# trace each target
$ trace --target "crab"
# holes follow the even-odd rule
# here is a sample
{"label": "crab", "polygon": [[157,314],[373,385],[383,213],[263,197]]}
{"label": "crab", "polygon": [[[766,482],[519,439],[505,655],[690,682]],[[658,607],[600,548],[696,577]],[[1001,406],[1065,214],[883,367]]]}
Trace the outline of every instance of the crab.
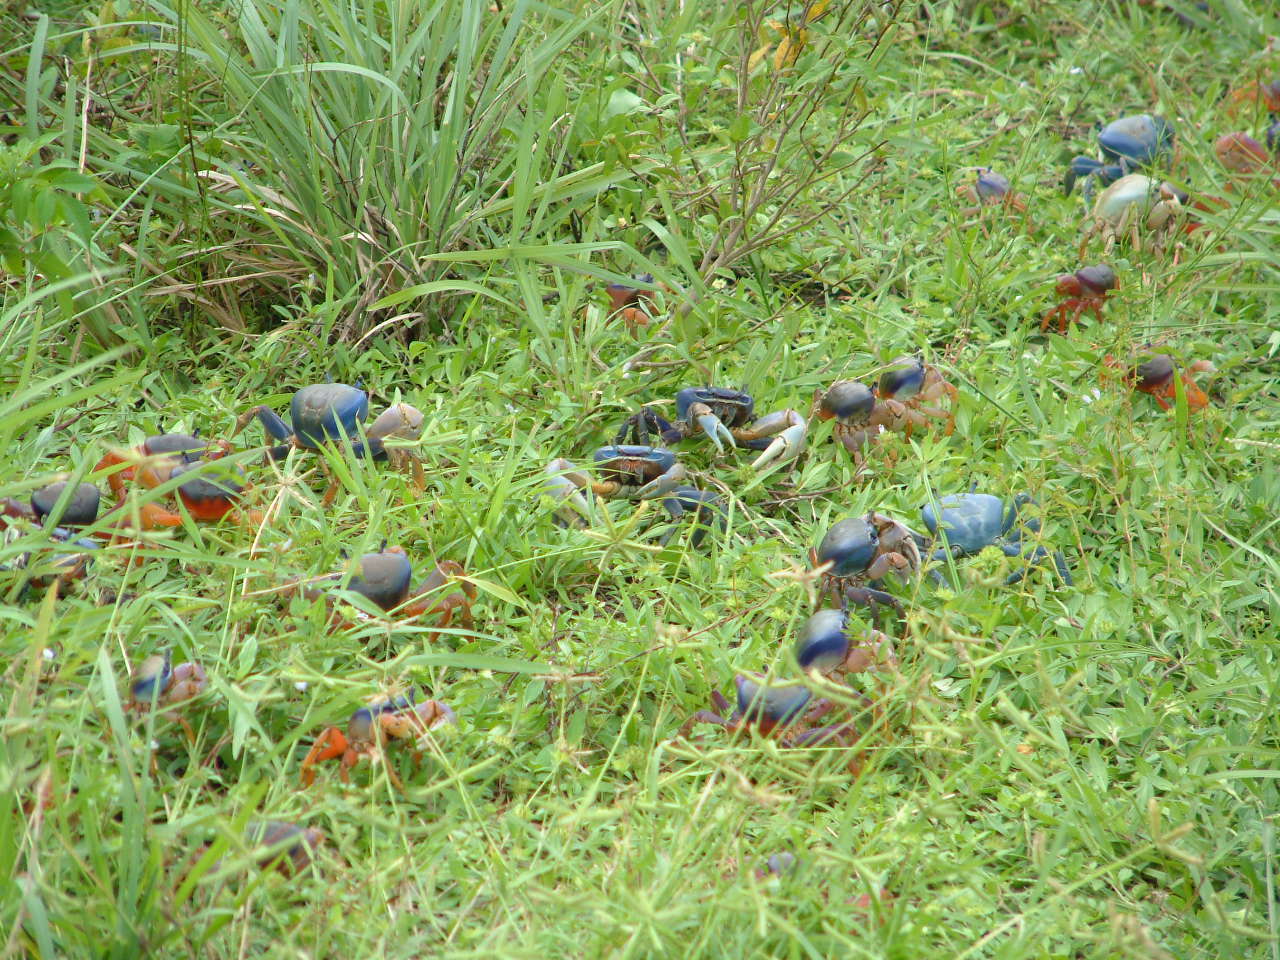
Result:
{"label": "crab", "polygon": [[[984,210],[1000,206],[1025,215],[1027,210],[1027,202],[1022,195],[1012,190],[1008,178],[988,167],[977,168],[975,181],[960,184],[956,188],[957,195],[973,205],[960,210],[961,216],[967,219],[980,215]],[[1031,225],[1028,221],[1026,229],[1031,230]]]}
{"label": "crab", "polygon": [[[326,728],[317,739],[301,765],[301,779],[305,788],[311,786],[316,779],[315,765],[328,760],[341,758],[340,777],[343,783],[350,783],[350,770],[363,758],[375,764],[383,760],[385,748],[389,741],[407,742],[415,746],[414,760],[420,759],[422,746],[428,738],[430,732],[444,725],[457,723],[455,712],[442,701],[431,699],[418,703],[412,693],[407,696],[384,697],[356,710],[348,720],[345,733],[336,727]],[[388,763],[386,769],[389,779],[398,789],[403,790],[403,782]]]}
{"label": "crab", "polygon": [[[211,441],[202,439],[197,434],[167,433],[146,438],[139,446],[126,450],[114,449],[108,451],[95,466],[95,472],[111,470],[106,477],[109,488],[119,498],[125,495],[128,483],[135,480],[146,488],[151,489],[167,481],[176,467],[198,461],[219,459],[232,451],[229,442],[219,440]],[[112,469],[124,465],[124,469]]]}
{"label": "crab", "polygon": [[255,849],[258,866],[264,869],[274,867],[287,876],[296,874],[306,869],[313,861],[324,841],[324,834],[319,828],[305,827],[285,821],[268,820],[250,823],[245,830],[245,841]]}
{"label": "crab", "polygon": [[[11,564],[0,564],[0,571],[18,570],[24,571],[23,578],[17,588],[17,595],[23,594],[29,585],[44,590],[56,585],[59,589],[84,577],[98,548],[98,544],[88,538],[78,538],[73,530],[61,526],[43,529],[44,536],[53,544],[57,545],[52,552],[45,553],[48,547],[26,553]],[[35,518],[31,508],[13,498],[0,498],[0,531],[5,531],[5,539],[18,538],[31,529],[29,523]],[[63,547],[74,548],[72,552],[66,552]]]}
{"label": "crab", "polygon": [[654,317],[650,311],[655,301],[654,278],[652,274],[644,274],[633,278],[647,287],[638,287],[620,283],[609,283],[605,289],[610,302],[610,316],[619,316],[633,333],[637,327],[648,325]]}
{"label": "crab", "polygon": [[571,462],[563,458],[552,459],[545,470],[548,478],[558,478],[574,488],[571,492],[565,484],[549,479],[546,488],[562,499],[571,500],[576,494],[575,508],[585,508],[586,504],[579,491],[588,490],[600,498],[654,499],[666,496],[681,486],[687,475],[685,468],[678,461],[675,453],[665,448],[640,445],[612,445],[596,449],[592,455],[593,464],[601,479],[594,480]]}
{"label": "crab", "polygon": [[921,357],[902,356],[895,359],[882,374],[874,393],[879,404],[892,400],[905,404],[908,409],[905,419],[904,434],[909,439],[914,427],[922,425],[920,415],[948,421],[943,435],[949,436],[953,433],[955,425],[954,409],[943,410],[927,405],[946,397],[953,409],[959,393],[957,388],[943,377],[936,367],[925,363]]}
{"label": "crab", "polygon": [[1120,237],[1129,236],[1134,250],[1142,249],[1143,234],[1147,235],[1149,247],[1157,254],[1163,249],[1164,239],[1175,227],[1187,195],[1166,182],[1158,182],[1142,174],[1130,174],[1115,181],[1099,195],[1088,220],[1078,252],[1082,260],[1093,237],[1101,237],[1105,244],[1104,255],[1109,255]]}
{"label": "crab", "polygon": [[1269,81],[1258,80],[1231,91],[1227,99],[1227,109],[1229,113],[1237,113],[1248,106],[1252,106],[1255,110],[1259,105],[1264,112],[1271,114],[1280,113],[1280,77],[1276,77]]}
{"label": "crab", "polygon": [[822,609],[810,616],[801,627],[795,649],[796,662],[803,671],[815,670],[823,676],[858,673],[875,669],[896,668],[898,662],[891,637],[871,627],[858,635],[851,631],[848,611],[844,609]]}
{"label": "crab", "polygon": [[754,872],[757,879],[765,879],[769,877],[779,877],[796,869],[801,863],[795,855],[788,851],[783,851],[771,855],[764,860],[762,866],[757,868]]}
{"label": "crab", "polygon": [[[672,523],[658,541],[664,547],[678,533],[680,520],[692,520],[694,527],[690,543],[695,549],[700,546],[709,530],[727,528],[727,517],[723,503],[716,494],[680,484],[686,475],[683,467],[675,463],[663,469],[672,453],[661,448],[607,447],[595,452],[607,479],[596,483],[567,459],[553,459],[547,466],[539,494],[551,501],[553,521],[560,527],[583,529],[589,525],[590,506],[582,491],[588,490],[604,498],[624,494],[640,500],[658,499]],[[648,454],[630,456],[619,472],[620,461],[614,454],[623,451],[649,450]],[[659,470],[664,472],[640,486],[635,485]]]}
{"label": "crab", "polygon": [[835,420],[833,436],[852,456],[857,470],[862,470],[866,464],[863,448],[875,442],[884,431],[906,432],[908,428],[927,427],[930,416],[940,415],[949,418],[951,414],[922,407],[914,407],[893,398],[877,399],[876,392],[857,381],[845,380],[834,383],[825,391],[815,391],[811,416],[819,420]]}
{"label": "crab", "polygon": [[771,413],[757,419],[754,415],[754,400],[749,393],[721,387],[686,387],[676,394],[676,422],[668,421],[651,408],[645,407],[625,421],[615,437],[615,443],[647,443],[651,436],[659,436],[665,444],[674,444],[701,431],[710,439],[719,454],[725,453],[722,438],[731,447],[741,446],[762,452],[751,465],[755,470],[793,460],[803,451],[808,422],[796,411],[788,409]]}
{"label": "crab", "polygon": [[[1170,410],[1176,401],[1177,381],[1181,381],[1188,410],[1197,411],[1209,405],[1209,397],[1190,376],[1194,373],[1216,373],[1216,366],[1209,360],[1198,360],[1182,371],[1178,371],[1173,359],[1165,354],[1156,354],[1127,372],[1126,380],[1134,390],[1146,393],[1153,397],[1163,410]],[[1109,356],[1103,361],[1109,368],[1120,368],[1120,362]]]}
{"label": "crab", "polygon": [[[386,547],[385,542],[379,552],[362,555],[355,565],[358,569],[345,584],[345,589],[364,597],[400,624],[423,617],[439,617],[430,640],[452,625],[456,610],[461,626],[469,631],[474,626],[470,607],[477,595],[475,586],[466,580],[463,568],[456,561],[446,561],[436,565],[418,588],[412,589],[413,568],[405,551],[401,546]],[[341,585],[345,574],[336,574],[317,581],[288,583],[281,592],[286,596],[298,593],[310,600],[321,599],[333,604],[329,588]],[[334,607],[331,618],[332,625],[339,626],[348,622],[348,617]],[[459,582],[462,588],[440,595],[450,582]],[[356,611],[356,619],[365,619],[367,615]]]}
{"label": "crab", "polygon": [[1059,334],[1065,335],[1070,324],[1075,322],[1087,311],[1092,311],[1099,324],[1103,321],[1102,310],[1108,293],[1118,288],[1118,280],[1113,269],[1105,264],[1084,267],[1073,274],[1062,274],[1057,277],[1055,288],[1057,294],[1066,298],[1042,317],[1040,330],[1046,332],[1052,320],[1057,318]]}
{"label": "crab", "polygon": [[[388,440],[415,441],[421,437],[424,420],[423,414],[416,407],[403,403],[393,404],[370,425],[363,440],[358,438],[360,422],[368,415],[368,395],[359,387],[336,383],[310,385],[297,390],[291,401],[291,427],[266,405],[258,405],[245,412],[237,420],[231,436],[236,436],[256,417],[262,424],[268,436],[279,443],[266,451],[270,460],[284,459],[292,448],[315,450],[330,444],[346,446],[355,457],[367,456],[375,460],[388,459],[398,468],[408,462],[412,465],[414,486],[420,491],[426,486],[420,459],[403,447],[387,444]],[[331,477],[324,496],[324,504],[331,504],[337,493],[340,483]]]}
{"label": "crab", "polygon": [[822,577],[823,592],[837,601],[843,611],[852,603],[868,608],[874,621],[878,618],[882,607],[892,610],[901,621],[906,617],[900,600],[885,591],[862,585],[879,581],[892,572],[903,576],[917,571],[922,564],[918,546],[920,537],[898,521],[879,513],[869,512],[866,516],[841,520],[830,528],[816,549],[809,551],[814,574]]}
{"label": "crab", "polygon": [[1092,197],[1094,180],[1100,181],[1105,186],[1113,184],[1137,170],[1150,167],[1174,153],[1175,139],[1174,128],[1165,118],[1149,114],[1142,114],[1118,119],[1103,127],[1097,136],[1103,161],[1080,155],[1071,161],[1064,182],[1064,190],[1069,196],[1077,180],[1083,179],[1083,191],[1087,203]]}
{"label": "crab", "polygon": [[[144,660],[132,674],[130,689],[130,700],[126,709],[143,713],[155,707],[168,707],[182,704],[204,692],[209,685],[205,669],[197,662],[184,663],[173,667],[171,652],[167,650],[162,654],[155,654]],[[188,721],[177,710],[165,714],[165,720],[180,723],[190,743],[195,741],[195,735]]]}
{"label": "crab", "polygon": [[[206,463],[195,461],[173,465],[169,473],[170,479],[181,479],[176,492],[178,500],[194,520],[212,523],[225,520],[251,526],[263,526],[266,516],[259,510],[242,507],[242,501],[249,488],[237,471],[220,467],[216,469]],[[184,522],[183,515],[153,501],[134,504],[122,502],[112,512],[119,516],[112,524],[113,529],[136,525],[145,531],[180,527]]]}
{"label": "crab", "polygon": [[1027,565],[1009,575],[1005,583],[1014,584],[1023,579],[1031,564],[1047,559],[1052,560],[1064,584],[1072,586],[1073,580],[1062,553],[1024,542],[1024,536],[1037,534],[1041,528],[1038,518],[1021,516],[1022,507],[1035,502],[1028,494],[1019,494],[1007,505],[1000,497],[971,491],[967,493],[946,496],[938,500],[937,505],[928,504],[921,508],[922,521],[933,538],[933,549],[928,558],[937,561],[949,555],[956,557],[971,556],[992,545],[1011,557],[1027,560]]}
{"label": "crab", "polygon": [[799,685],[767,686],[759,682],[762,677],[739,674],[734,677],[737,705],[731,713],[729,701],[717,690],[711,694],[714,711],[701,710],[695,713],[682,726],[678,735],[686,740],[697,723],[717,724],[736,735],[751,729],[763,736],[776,737],[784,747],[800,747],[822,744],[849,746],[858,740],[859,734],[855,724],[849,722],[828,726],[815,726],[816,722],[834,710],[836,705],[832,701],[814,697],[810,690]]}
{"label": "crab", "polygon": [[[1261,175],[1267,176],[1276,173],[1276,161],[1262,145],[1252,137],[1244,133],[1237,132],[1224,135],[1215,140],[1214,151],[1219,161],[1228,171],[1239,179],[1246,182]],[[1272,185],[1280,185],[1280,180],[1273,180]]]}

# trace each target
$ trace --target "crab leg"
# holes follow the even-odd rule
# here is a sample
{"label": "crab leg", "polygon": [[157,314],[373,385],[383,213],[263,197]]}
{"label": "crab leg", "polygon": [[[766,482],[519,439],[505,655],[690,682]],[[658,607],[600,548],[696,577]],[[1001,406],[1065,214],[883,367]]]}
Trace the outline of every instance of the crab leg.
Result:
{"label": "crab leg", "polygon": [[[301,777],[304,787],[312,785],[316,776],[313,765],[344,755],[348,749],[348,743],[344,734],[335,727],[329,727],[319,736],[302,764]],[[344,762],[343,772],[345,776],[346,766]]]}
{"label": "crab leg", "polygon": [[1025,559],[1028,563],[1022,569],[1014,572],[1006,580],[1006,584],[1011,585],[1020,582],[1026,575],[1031,565],[1041,560],[1051,557],[1057,570],[1065,585],[1074,586],[1074,581],[1066,564],[1064,555],[1059,551],[1050,552],[1046,548],[1037,546],[1029,553],[1024,553],[1018,544],[999,544],[1000,548],[1007,556]]}
{"label": "crab leg", "polygon": [[292,441],[294,433],[290,427],[281,417],[268,407],[264,405],[259,405],[250,409],[238,417],[230,437],[235,437],[256,417],[262,424],[266,432],[274,439],[283,443]]}

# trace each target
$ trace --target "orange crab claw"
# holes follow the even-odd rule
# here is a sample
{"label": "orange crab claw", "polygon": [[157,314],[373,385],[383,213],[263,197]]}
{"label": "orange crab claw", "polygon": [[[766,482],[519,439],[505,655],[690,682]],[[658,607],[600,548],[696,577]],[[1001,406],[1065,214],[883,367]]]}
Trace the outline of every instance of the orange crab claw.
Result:
{"label": "orange crab claw", "polygon": [[310,787],[314,782],[316,774],[313,768],[315,764],[340,757],[347,753],[349,745],[345,736],[337,727],[329,727],[319,736],[302,764],[301,779],[304,787]]}
{"label": "orange crab claw", "polygon": [[406,606],[401,615],[406,618],[428,615],[440,615],[439,628],[447,628],[452,622],[454,610],[458,608],[461,623],[467,629],[471,629],[474,623],[470,610],[471,604],[477,597],[476,587],[466,579],[458,581],[461,589],[438,598],[436,593],[448,583],[450,577],[465,577],[465,570],[455,561],[450,560],[439,564],[416,591],[419,598]]}
{"label": "orange crab claw", "polygon": [[[126,483],[134,478],[134,470],[131,465],[107,475],[106,480],[111,490],[120,498],[124,495]],[[118,450],[109,450],[100,460],[94,468],[95,472],[105,471],[113,467],[131,462],[126,452]]]}

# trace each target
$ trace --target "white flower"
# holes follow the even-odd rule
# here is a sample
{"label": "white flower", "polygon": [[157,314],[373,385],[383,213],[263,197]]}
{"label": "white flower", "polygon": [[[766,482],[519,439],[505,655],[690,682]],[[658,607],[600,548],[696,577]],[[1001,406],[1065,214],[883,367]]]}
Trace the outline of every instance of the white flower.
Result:
{"label": "white flower", "polygon": [[51,648],[45,647],[42,652],[43,658],[47,661],[53,661],[56,657],[56,652]]}
{"label": "white flower", "polygon": [[305,692],[308,688],[309,684],[305,681],[297,681],[294,685],[296,690],[299,692]]}

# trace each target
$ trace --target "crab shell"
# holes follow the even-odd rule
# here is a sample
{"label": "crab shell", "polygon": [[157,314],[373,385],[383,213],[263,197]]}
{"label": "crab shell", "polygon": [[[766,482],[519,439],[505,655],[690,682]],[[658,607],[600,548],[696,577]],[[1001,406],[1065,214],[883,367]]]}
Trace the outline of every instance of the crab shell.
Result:
{"label": "crab shell", "polygon": [[330,440],[339,441],[357,436],[356,424],[367,416],[369,406],[368,395],[359,388],[343,384],[329,383],[303,387],[295,393],[291,403],[291,420],[295,437],[303,446],[317,447]]}
{"label": "crab shell", "polygon": [[146,438],[141,446],[142,452],[149,456],[178,455],[187,460],[199,459],[210,447],[209,443],[192,434],[178,433],[167,433]]}
{"label": "crab shell", "polygon": [[178,486],[180,497],[193,507],[213,507],[218,505],[229,506],[238,501],[245,489],[238,474],[227,468],[211,469],[198,463],[183,463],[173,469],[169,477],[182,477],[189,473],[193,474]]}
{"label": "crab shell", "polygon": [[1093,210],[1093,217],[1115,226],[1119,224],[1127,208],[1132,205],[1140,205],[1140,213],[1147,217],[1145,226],[1157,230],[1169,221],[1180,205],[1180,198],[1171,186],[1141,174],[1130,174],[1114,182],[1099,195]]}
{"label": "crab shell", "polygon": [[876,401],[873,391],[860,382],[850,380],[834,382],[821,396],[815,416],[821,420],[835,419],[839,423],[847,425],[865,423],[874,411]]}
{"label": "crab shell", "polygon": [[1008,516],[1004,501],[996,496],[978,493],[964,493],[940,498],[938,502],[941,512],[937,512],[932,504],[925,505],[921,511],[923,523],[932,535],[936,537],[940,529],[945,530],[948,544],[968,554],[976,553],[993,543],[1010,529],[1013,519]]}
{"label": "crab shell", "polygon": [[133,700],[141,704],[149,703],[154,699],[161,703],[165,702],[165,695],[174,680],[174,671],[171,651],[149,656],[135,670],[130,689]]}
{"label": "crab shell", "polygon": [[614,445],[598,448],[592,455],[593,462],[604,478],[617,481],[627,486],[639,486],[662,475],[676,464],[676,454],[666,448],[634,445]]}
{"label": "crab shell", "polygon": [[1135,387],[1140,390],[1152,390],[1157,389],[1172,381],[1176,368],[1172,358],[1165,354],[1157,354],[1145,362],[1136,366],[1132,372],[1132,376]]}
{"label": "crab shell", "polygon": [[989,168],[981,168],[973,185],[978,197],[983,203],[995,203],[1005,198],[1011,187],[1009,179]]}
{"label": "crab shell", "polygon": [[754,413],[754,402],[752,397],[745,392],[719,387],[689,387],[679,391],[676,398],[677,419],[686,422],[690,420],[690,411],[693,406],[700,403],[710,408],[712,413],[728,427],[743,426],[750,422]]}
{"label": "crab shell", "polygon": [[806,687],[798,686],[766,687],[739,673],[735,678],[737,701],[737,717],[746,722],[758,724],[763,732],[768,732],[777,726],[787,724],[798,718],[812,700],[812,694]]}
{"label": "crab shell", "polygon": [[892,362],[896,365],[887,370],[881,375],[876,391],[877,397],[903,400],[908,400],[918,394],[925,386],[927,370],[922,360],[915,357],[901,357]]}
{"label": "crab shell", "polygon": [[249,824],[245,832],[246,841],[256,847],[276,847],[285,844],[283,848],[259,857],[259,866],[264,868],[276,864],[283,873],[292,874],[304,870],[311,862],[324,841],[324,833],[315,827],[305,828],[289,822],[269,820]]}
{"label": "crab shell", "polygon": [[1058,292],[1065,295],[1084,294],[1097,297],[1103,295],[1117,287],[1118,280],[1114,270],[1108,265],[1100,264],[1084,267],[1074,274],[1066,275],[1058,284]]}
{"label": "crab shell", "polygon": [[1123,160],[1131,161],[1134,165],[1144,166],[1153,162],[1162,154],[1171,151],[1174,141],[1174,129],[1167,119],[1149,113],[1120,118],[1108,124],[1098,135],[1099,145],[1105,158],[1118,161]]}
{"label": "crab shell", "polygon": [[[95,484],[83,483],[77,486],[71,495],[60,518],[60,522],[72,526],[79,526],[93,523],[97,518],[100,502],[100,492]],[[36,490],[31,497],[31,506],[37,518],[42,521],[52,512],[67,486],[67,482],[57,482]]]}
{"label": "crab shell", "polygon": [[810,616],[801,627],[795,649],[796,661],[802,671],[815,670],[825,675],[838,671],[852,673],[868,670],[878,663],[897,663],[886,635],[873,630],[860,637],[850,631],[850,619],[845,611],[838,609],[823,609]]}
{"label": "crab shell", "polygon": [[404,550],[399,547],[392,547],[380,552],[365,554],[359,560],[360,573],[351,577],[346,589],[365,597],[384,611],[389,611],[400,605],[409,593],[412,575],[412,566]]}

